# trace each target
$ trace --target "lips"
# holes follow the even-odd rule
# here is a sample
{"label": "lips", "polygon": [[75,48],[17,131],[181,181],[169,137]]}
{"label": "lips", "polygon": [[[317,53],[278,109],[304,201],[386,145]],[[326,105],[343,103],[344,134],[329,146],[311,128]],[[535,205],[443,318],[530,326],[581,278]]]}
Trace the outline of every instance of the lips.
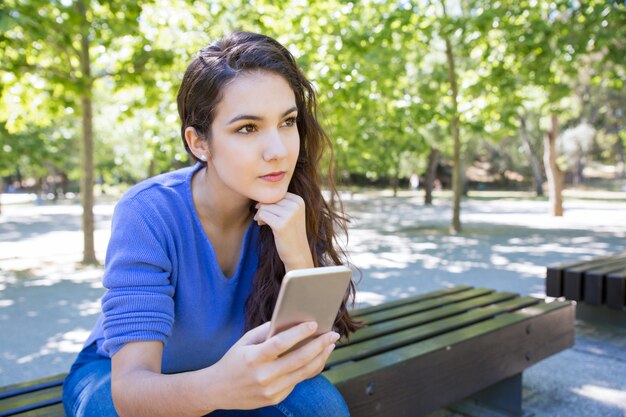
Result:
{"label": "lips", "polygon": [[270,182],[278,182],[282,180],[285,176],[285,172],[284,171],[281,171],[277,172],[273,172],[260,177],[262,180]]}

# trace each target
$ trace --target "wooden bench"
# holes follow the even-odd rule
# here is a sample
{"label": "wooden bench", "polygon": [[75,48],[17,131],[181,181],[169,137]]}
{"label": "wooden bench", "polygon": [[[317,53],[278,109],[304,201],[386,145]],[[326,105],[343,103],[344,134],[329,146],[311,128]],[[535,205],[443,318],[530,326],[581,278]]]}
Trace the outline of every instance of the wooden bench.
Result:
{"label": "wooden bench", "polygon": [[43,417],[59,417],[65,415],[62,403],[61,404],[62,386],[65,374],[61,374],[25,383],[0,388],[0,417],[16,416]]}
{"label": "wooden bench", "polygon": [[604,305],[610,309],[621,310],[626,310],[626,251],[614,255],[599,257],[586,261],[548,266],[546,276],[546,295],[552,297],[561,297],[591,305]]}
{"label": "wooden bench", "polygon": [[[567,301],[546,302],[532,297],[520,297],[515,294],[461,286],[385,303],[379,306],[357,310],[353,313],[369,325],[353,335],[349,343],[341,341],[331,356],[324,374],[335,384],[346,400],[353,416],[424,416],[443,407],[476,416],[495,415],[523,416],[521,374],[527,367],[574,344],[574,304]],[[64,413],[60,403],[62,374],[45,380],[4,388],[0,393],[0,417],[15,416],[59,417]]]}

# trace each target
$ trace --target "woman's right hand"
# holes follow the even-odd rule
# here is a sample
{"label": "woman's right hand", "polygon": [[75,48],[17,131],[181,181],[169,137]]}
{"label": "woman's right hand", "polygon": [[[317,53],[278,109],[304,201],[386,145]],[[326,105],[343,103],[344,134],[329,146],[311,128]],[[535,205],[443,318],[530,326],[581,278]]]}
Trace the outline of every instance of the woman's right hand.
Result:
{"label": "woman's right hand", "polygon": [[283,355],[298,343],[314,334],[317,326],[314,322],[302,323],[275,335],[267,340],[270,322],[248,331],[212,368],[219,377],[219,383],[223,390],[219,400],[220,408],[229,409],[253,409],[276,404],[284,400],[299,382],[313,377],[321,372],[339,337],[336,332],[329,332],[317,337],[296,350]]}

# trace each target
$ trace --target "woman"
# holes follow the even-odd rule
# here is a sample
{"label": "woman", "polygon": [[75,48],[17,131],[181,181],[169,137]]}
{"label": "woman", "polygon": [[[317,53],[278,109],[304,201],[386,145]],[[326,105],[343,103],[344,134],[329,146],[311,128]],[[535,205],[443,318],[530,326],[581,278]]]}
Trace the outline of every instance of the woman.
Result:
{"label": "woman", "polygon": [[177,97],[183,143],[197,165],[147,180],[128,191],[115,208],[103,282],[108,290],[102,301],[103,312],[64,384],[64,403],[68,416],[174,416],[341,416],[348,415],[346,404],[335,389],[320,373],[338,338],[357,328],[345,306],[355,291],[352,283],[336,321],[336,331],[323,334],[291,353],[280,355],[315,332],[316,323],[303,323],[268,339],[269,322],[282,277],[287,270],[342,263],[341,252],[334,247],[335,227],[344,225],[343,219],[322,198],[317,167],[328,140],[317,121],[315,93],[289,52],[275,40],[258,34],[237,32],[201,50],[188,66]]}

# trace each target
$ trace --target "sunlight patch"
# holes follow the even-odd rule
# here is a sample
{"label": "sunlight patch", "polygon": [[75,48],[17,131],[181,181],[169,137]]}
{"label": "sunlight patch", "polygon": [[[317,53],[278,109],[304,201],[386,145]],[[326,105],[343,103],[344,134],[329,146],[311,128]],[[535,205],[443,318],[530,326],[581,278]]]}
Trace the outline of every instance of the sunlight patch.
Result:
{"label": "sunlight patch", "polygon": [[8,307],[14,304],[15,302],[14,300],[6,299],[2,299],[4,300],[0,300],[0,308]]}
{"label": "sunlight patch", "polygon": [[466,271],[468,269],[466,268],[461,267],[463,266],[456,264],[452,264],[454,265],[450,265],[443,268],[444,269],[448,272],[453,273],[462,273]]}
{"label": "sunlight patch", "polygon": [[551,243],[553,244],[548,244],[529,246],[516,246],[494,245],[491,249],[495,252],[506,253],[513,253],[536,254],[544,255],[547,252],[562,253],[581,254],[594,256],[599,255],[605,255],[606,251],[600,249],[592,250],[587,246],[582,246],[578,247],[574,246],[565,246],[560,243]]}
{"label": "sunlight patch", "polygon": [[395,258],[394,254],[387,254],[387,257],[383,254],[373,257],[371,253],[364,253],[362,254],[353,254],[351,257],[353,264],[358,265],[360,269],[377,268],[386,268],[401,269],[406,268],[410,265],[406,261],[398,260]]}
{"label": "sunlight patch", "polygon": [[48,342],[47,347],[53,349],[58,352],[76,353],[80,352],[85,342],[90,335],[90,331],[85,329],[77,329],[66,333],[62,336],[61,340]]}
{"label": "sunlight patch", "polygon": [[496,254],[492,254],[490,258],[490,262],[494,265],[500,266],[507,265],[509,262],[510,261],[506,258],[502,256]]}
{"label": "sunlight patch", "polygon": [[50,355],[54,355],[58,353],[77,353],[81,351],[84,344],[90,334],[90,331],[82,328],[78,328],[65,333],[58,333],[54,336],[49,338],[47,343],[38,350],[40,351],[20,357],[16,361],[19,365],[31,362],[36,359]]}
{"label": "sunlight patch", "polygon": [[571,390],[577,394],[605,404],[617,406],[626,412],[626,393],[625,391],[591,385],[584,385],[580,388],[575,388]]}
{"label": "sunlight patch", "polygon": [[511,263],[503,267],[503,269],[508,271],[531,275],[539,277],[545,277],[546,271],[546,267],[543,265],[538,265],[530,263]]}
{"label": "sunlight patch", "polygon": [[96,301],[86,301],[78,305],[79,315],[82,316],[89,316],[99,314],[101,310],[101,304],[100,299]]}
{"label": "sunlight patch", "polygon": [[372,292],[364,291],[357,291],[355,299],[355,303],[358,304],[362,307],[366,305],[378,305],[382,303],[386,300],[386,297],[380,294]]}

